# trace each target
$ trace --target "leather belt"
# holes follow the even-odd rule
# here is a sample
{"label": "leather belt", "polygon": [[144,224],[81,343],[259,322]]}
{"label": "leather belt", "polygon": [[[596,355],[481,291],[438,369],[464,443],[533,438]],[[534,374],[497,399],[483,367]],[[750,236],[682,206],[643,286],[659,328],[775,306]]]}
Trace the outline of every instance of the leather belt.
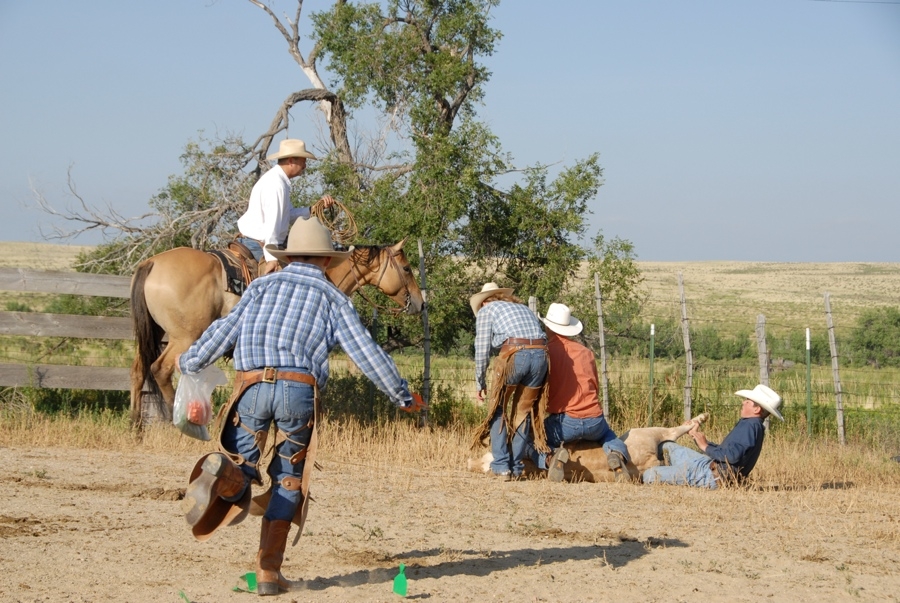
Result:
{"label": "leather belt", "polygon": [[504,341],[502,345],[520,345],[543,346],[547,346],[547,340],[543,338],[534,339],[520,338],[509,338]]}
{"label": "leather belt", "polygon": [[261,382],[270,383],[274,383],[279,380],[287,380],[301,382],[312,386],[316,386],[316,380],[311,374],[294,371],[286,371],[278,370],[273,367],[265,367],[265,368],[248,371],[236,371],[236,381],[243,381],[246,386]]}

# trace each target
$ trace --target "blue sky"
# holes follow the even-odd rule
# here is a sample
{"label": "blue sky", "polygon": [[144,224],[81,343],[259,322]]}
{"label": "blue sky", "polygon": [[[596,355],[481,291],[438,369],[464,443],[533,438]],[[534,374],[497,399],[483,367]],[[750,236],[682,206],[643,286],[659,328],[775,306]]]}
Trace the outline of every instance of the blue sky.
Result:
{"label": "blue sky", "polygon": [[[800,0],[505,0],[494,13],[493,25],[504,33],[495,55],[485,60],[493,72],[481,114],[521,166],[541,162],[564,166],[598,152],[606,181],[592,204],[591,231],[632,241],[639,260],[668,261],[729,260],[797,262],[869,261],[899,262],[898,227],[900,223],[900,3]],[[266,14],[243,0],[157,0],[150,2],[37,0],[0,2],[0,199],[4,208],[0,241],[39,241],[48,217],[34,207],[31,185],[60,209],[73,201],[66,193],[67,169],[87,203],[131,217],[147,212],[147,202],[181,167],[179,157],[187,141],[230,131],[252,140],[267,127],[281,101],[292,91],[309,87]],[[295,109],[290,135],[316,141],[316,112]],[[324,9],[328,1],[305,0],[305,11]],[[277,0],[276,12],[292,11],[293,2]],[[97,237],[71,241],[82,244],[98,243]]]}

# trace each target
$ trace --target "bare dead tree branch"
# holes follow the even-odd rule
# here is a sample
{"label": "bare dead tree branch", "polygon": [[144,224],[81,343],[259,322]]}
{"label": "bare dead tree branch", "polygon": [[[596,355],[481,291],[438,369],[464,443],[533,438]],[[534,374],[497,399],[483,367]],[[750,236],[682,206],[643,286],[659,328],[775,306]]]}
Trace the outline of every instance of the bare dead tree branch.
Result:
{"label": "bare dead tree branch", "polygon": [[[301,98],[289,104],[287,99],[278,110],[269,131],[259,139],[260,146],[257,155],[263,159],[268,152],[272,140],[277,133],[287,128],[288,123],[287,116],[289,110],[298,102],[306,100],[317,100],[329,126],[332,140],[340,161],[348,163],[354,162],[348,137],[346,122],[348,117],[343,103],[339,97],[329,91],[328,95],[317,99],[309,98]],[[304,59],[300,46],[299,24],[304,0],[297,0],[297,8],[293,19],[286,16],[287,27],[268,5],[260,0],[247,0],[271,16],[276,28],[287,42],[290,53],[315,89],[327,92],[328,88],[318,73],[316,63],[319,47],[315,45],[309,56],[309,60]],[[338,6],[344,3],[338,1]],[[262,171],[260,166],[257,171]]]}
{"label": "bare dead tree branch", "polygon": [[152,212],[137,217],[127,218],[118,213],[111,205],[107,205],[105,214],[99,209],[89,206],[77,190],[72,175],[72,165],[67,170],[67,187],[70,195],[74,198],[79,209],[59,211],[50,204],[39,189],[32,182],[31,187],[32,196],[41,211],[60,219],[81,225],[70,230],[65,229],[57,225],[50,226],[50,232],[46,232],[43,224],[38,227],[42,237],[49,240],[67,240],[92,231],[99,231],[104,237],[109,236],[114,232],[131,234],[141,232],[142,228],[139,223],[156,215]]}

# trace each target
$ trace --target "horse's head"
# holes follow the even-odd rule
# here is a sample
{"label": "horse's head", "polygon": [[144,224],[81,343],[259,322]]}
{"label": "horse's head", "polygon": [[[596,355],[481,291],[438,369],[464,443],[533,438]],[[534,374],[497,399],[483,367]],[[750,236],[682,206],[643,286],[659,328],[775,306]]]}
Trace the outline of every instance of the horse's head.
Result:
{"label": "horse's head", "polygon": [[397,311],[418,315],[422,310],[424,301],[412,268],[402,249],[406,238],[394,245],[382,246],[360,246],[355,248],[349,260],[326,272],[329,279],[348,296],[364,285],[371,285],[376,287],[393,300],[401,309]]}
{"label": "horse's head", "polygon": [[394,245],[382,247],[379,257],[380,266],[379,271],[380,275],[375,285],[409,314],[418,314],[422,311],[424,300],[413,270],[403,250],[405,238]]}

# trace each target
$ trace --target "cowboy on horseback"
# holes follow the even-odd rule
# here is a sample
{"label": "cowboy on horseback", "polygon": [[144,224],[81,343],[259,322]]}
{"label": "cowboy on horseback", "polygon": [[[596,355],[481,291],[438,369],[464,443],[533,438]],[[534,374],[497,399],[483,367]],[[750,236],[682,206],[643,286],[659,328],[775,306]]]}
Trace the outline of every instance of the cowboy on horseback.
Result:
{"label": "cowboy on horseback", "polygon": [[[284,250],[270,243],[265,252],[288,264],[282,270],[252,282],[231,313],[211,324],[197,341],[178,358],[178,366],[184,374],[195,374],[232,349],[236,378],[232,397],[217,417],[221,430],[219,451],[202,457],[193,469],[183,503],[187,521],[196,539],[207,540],[218,527],[238,523],[249,513],[263,516],[257,560],[257,589],[260,596],[300,589],[302,582],[287,580],[281,573],[287,538],[293,522],[302,534],[309,498],[309,486],[317,444],[318,391],[325,386],[329,375],[328,354],[338,343],[356,365],[399,407],[410,412],[423,408],[421,397],[410,392],[392,359],[372,340],[349,299],[325,278],[324,270],[347,259],[351,252],[334,250],[330,231],[314,216],[294,221]],[[251,499],[251,483],[262,485],[261,475],[265,465],[272,484],[267,491]],[[274,444],[266,448],[271,424],[275,426]]]}
{"label": "cowboy on horseback", "polygon": [[[237,221],[238,228],[242,236],[237,239],[249,249],[258,263],[258,275],[262,275],[273,271],[279,266],[275,255],[262,248],[271,245],[283,250],[291,224],[298,218],[310,218],[310,207],[294,208],[291,202],[291,179],[300,176],[305,170],[308,159],[317,160],[316,156],[306,150],[304,141],[297,139],[286,139],[280,142],[279,151],[267,157],[269,161],[277,160],[278,164],[262,175],[252,188],[247,210]],[[325,208],[332,206],[335,201],[331,196],[325,195],[320,200]]]}

